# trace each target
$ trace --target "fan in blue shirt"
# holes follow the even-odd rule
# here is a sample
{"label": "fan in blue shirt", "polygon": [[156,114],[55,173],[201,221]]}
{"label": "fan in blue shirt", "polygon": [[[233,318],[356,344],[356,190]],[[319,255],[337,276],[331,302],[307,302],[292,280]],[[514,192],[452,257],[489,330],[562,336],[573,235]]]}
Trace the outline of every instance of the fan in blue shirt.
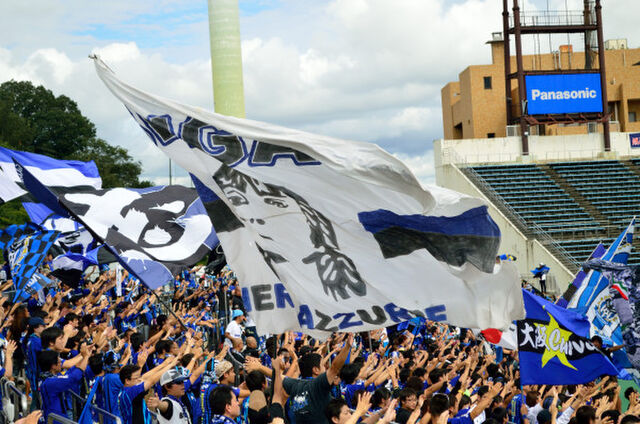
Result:
{"label": "fan in blue shirt", "polygon": [[123,424],[145,424],[150,422],[150,416],[144,398],[147,391],[157,383],[164,372],[177,364],[177,357],[170,357],[161,364],[153,368],[142,376],[138,365],[127,365],[122,368],[119,373],[119,377],[124,386],[122,391],[118,397],[118,406]]}
{"label": "fan in blue shirt", "polygon": [[63,401],[63,396],[64,392],[77,386],[83,377],[83,372],[87,365],[91,350],[90,346],[84,345],[81,348],[81,353],[82,359],[78,365],[69,369],[65,375],[61,375],[62,367],[62,363],[57,352],[50,350],[45,350],[40,353],[39,358],[39,362],[40,366],[43,371],[42,378],[39,388],[42,400],[43,415],[46,421],[49,414],[54,413],[58,414],[62,416],[66,416],[66,408]]}

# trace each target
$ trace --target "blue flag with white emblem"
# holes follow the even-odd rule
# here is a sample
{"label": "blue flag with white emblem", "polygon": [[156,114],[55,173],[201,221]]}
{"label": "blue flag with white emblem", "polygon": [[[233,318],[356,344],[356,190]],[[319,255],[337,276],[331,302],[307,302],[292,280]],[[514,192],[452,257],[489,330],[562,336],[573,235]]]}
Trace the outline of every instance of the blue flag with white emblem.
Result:
{"label": "blue flag with white emblem", "polygon": [[8,250],[8,261],[10,265],[14,285],[16,289],[16,299],[20,298],[24,290],[27,289],[32,277],[44,259],[47,253],[60,234],[58,231],[43,231],[27,235],[23,235],[12,243]]}
{"label": "blue flag with white emblem", "polygon": [[608,358],[588,340],[590,323],[585,317],[549,302],[523,289],[526,318],[517,322],[518,347],[520,362],[520,376],[522,385],[531,385],[535,384],[558,385],[583,384],[594,380],[602,375],[617,375],[618,371]]}

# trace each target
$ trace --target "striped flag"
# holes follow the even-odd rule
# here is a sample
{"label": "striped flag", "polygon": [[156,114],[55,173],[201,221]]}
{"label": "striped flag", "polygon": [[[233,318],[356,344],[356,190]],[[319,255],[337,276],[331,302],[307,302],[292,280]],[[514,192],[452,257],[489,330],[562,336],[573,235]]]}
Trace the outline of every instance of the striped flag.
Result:
{"label": "striped flag", "polygon": [[0,204],[18,198],[23,198],[28,201],[29,197],[21,181],[14,164],[14,158],[26,167],[29,171],[57,193],[64,193],[71,189],[90,188],[101,189],[102,183],[97,167],[93,161],[87,162],[55,159],[39,154],[12,150],[0,146]]}

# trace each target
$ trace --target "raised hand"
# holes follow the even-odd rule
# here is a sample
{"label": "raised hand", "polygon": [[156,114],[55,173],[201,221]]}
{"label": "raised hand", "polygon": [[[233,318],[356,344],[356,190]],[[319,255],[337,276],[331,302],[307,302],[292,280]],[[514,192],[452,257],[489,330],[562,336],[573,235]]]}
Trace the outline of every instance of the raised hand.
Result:
{"label": "raised hand", "polygon": [[363,415],[370,409],[371,405],[371,401],[372,393],[370,392],[365,392],[359,397],[357,406],[355,412],[355,414],[361,416]]}

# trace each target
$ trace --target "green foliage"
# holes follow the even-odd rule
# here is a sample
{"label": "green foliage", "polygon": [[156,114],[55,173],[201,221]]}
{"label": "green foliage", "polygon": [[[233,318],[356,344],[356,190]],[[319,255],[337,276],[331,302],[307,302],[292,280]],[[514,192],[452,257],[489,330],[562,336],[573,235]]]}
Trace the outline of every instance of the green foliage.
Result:
{"label": "green foliage", "polygon": [[124,187],[134,188],[149,187],[153,185],[148,181],[140,181],[138,178],[141,172],[141,166],[140,162],[134,161],[129,154],[127,150],[121,147],[111,145],[99,138],[93,138],[87,143],[83,149],[74,153],[71,158],[74,159],[84,161],[94,160],[102,178],[103,188]]}
{"label": "green foliage", "polygon": [[[95,162],[102,178],[104,188],[123,187],[148,187],[154,185],[149,181],[138,180],[142,170],[140,162],[134,160],[124,148],[111,145],[105,141],[96,137],[95,125],[83,115],[74,101],[65,95],[56,96],[49,90],[42,86],[34,86],[30,81],[11,81],[0,84],[0,145],[11,149],[34,152],[58,159],[71,159]],[[0,228],[13,224],[28,221],[28,217],[19,200],[0,205]]]}
{"label": "green foliage", "polygon": [[3,228],[13,224],[19,224],[24,223],[29,221],[29,218],[25,210],[22,206],[22,203],[18,200],[14,200],[0,205],[0,228]]}
{"label": "green foliage", "polygon": [[[4,108],[8,109],[9,116],[21,118],[18,124],[27,124],[28,131],[19,131],[2,135],[3,140],[16,149],[30,151],[61,159],[68,157],[85,146],[88,141],[96,136],[95,126],[85,117],[81,113],[74,101],[63,95],[57,97],[49,90],[41,86],[35,86],[29,81],[9,81],[0,85],[0,103],[4,103]],[[13,124],[9,129],[15,129]]]}

